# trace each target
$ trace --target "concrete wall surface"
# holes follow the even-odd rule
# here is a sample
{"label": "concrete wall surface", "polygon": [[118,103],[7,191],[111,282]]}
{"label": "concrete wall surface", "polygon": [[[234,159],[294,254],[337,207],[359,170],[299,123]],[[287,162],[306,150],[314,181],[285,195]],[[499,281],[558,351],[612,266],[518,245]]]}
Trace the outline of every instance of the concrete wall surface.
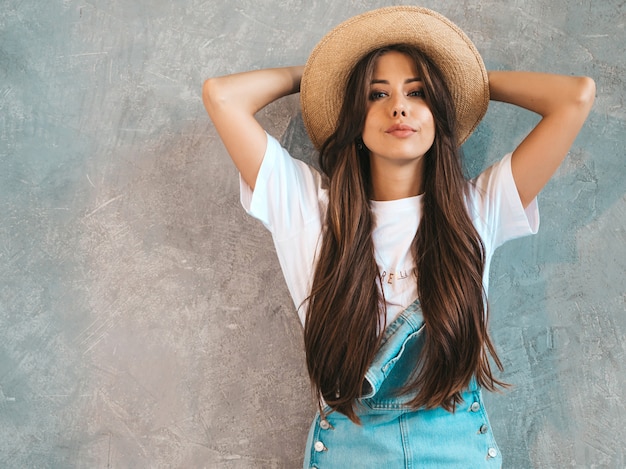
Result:
{"label": "concrete wall surface", "polygon": [[[373,0],[267,0],[2,0],[0,16],[0,468],[296,468],[302,465],[302,450],[314,411],[303,359],[302,333],[267,231],[240,208],[236,172],[201,104],[201,84],[206,77],[257,68],[303,63],[322,34],[344,19],[387,3]],[[505,468],[626,468],[626,58],[626,4],[621,0],[574,1],[556,0],[444,0],[423,2],[458,23],[475,42],[489,68],[526,69],[593,76],[597,83],[597,100],[588,121],[562,167],[540,196],[542,225],[538,235],[508,243],[499,250],[491,267],[491,330],[506,369],[502,377],[514,385],[510,391],[486,397]],[[464,149],[474,173],[511,150],[537,121],[533,114],[506,105],[494,104]],[[258,115],[264,126],[301,159],[313,155],[302,124],[297,96],[276,102]]]}

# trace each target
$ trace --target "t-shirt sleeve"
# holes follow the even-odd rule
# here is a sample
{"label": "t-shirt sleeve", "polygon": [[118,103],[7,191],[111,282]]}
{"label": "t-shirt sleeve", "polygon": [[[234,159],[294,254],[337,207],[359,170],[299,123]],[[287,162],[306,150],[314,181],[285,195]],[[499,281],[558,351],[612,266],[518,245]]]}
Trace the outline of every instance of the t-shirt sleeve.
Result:
{"label": "t-shirt sleeve", "polygon": [[539,226],[539,215],[537,202],[535,198],[524,210],[511,170],[511,154],[507,154],[503,159],[489,167],[470,184],[470,208],[474,223],[487,249],[491,253],[506,241],[536,233]]}
{"label": "t-shirt sleeve", "polygon": [[323,194],[321,188],[321,178],[319,173],[303,162],[291,157],[275,138],[267,134],[267,146],[253,191],[240,176],[240,200],[247,213],[261,221],[277,240],[292,236],[300,231],[310,222],[319,220],[320,214],[320,205]]}
{"label": "t-shirt sleeve", "polygon": [[299,160],[292,158],[276,139],[268,135],[266,150],[253,191],[240,176],[240,196],[242,205],[248,214],[260,220],[271,233],[280,265],[288,288],[303,325],[305,320],[305,301],[310,291],[314,265],[322,229],[322,215],[327,204],[326,191],[321,188],[321,178],[318,172]]}

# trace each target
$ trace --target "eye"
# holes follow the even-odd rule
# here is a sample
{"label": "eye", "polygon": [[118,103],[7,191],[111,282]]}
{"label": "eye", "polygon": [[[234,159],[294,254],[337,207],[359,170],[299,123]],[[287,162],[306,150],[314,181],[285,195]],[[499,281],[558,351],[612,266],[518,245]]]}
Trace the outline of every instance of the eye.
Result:
{"label": "eye", "polygon": [[425,96],[424,90],[422,89],[412,90],[408,95],[414,97],[424,98]]}
{"label": "eye", "polygon": [[370,91],[369,99],[373,101],[383,98],[387,96],[387,93],[383,91],[375,90],[371,92]]}

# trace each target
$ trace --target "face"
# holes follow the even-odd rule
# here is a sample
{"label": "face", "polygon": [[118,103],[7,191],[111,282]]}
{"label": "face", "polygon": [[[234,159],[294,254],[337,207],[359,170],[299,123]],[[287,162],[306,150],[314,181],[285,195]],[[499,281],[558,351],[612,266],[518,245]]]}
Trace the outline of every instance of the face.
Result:
{"label": "face", "polygon": [[435,132],[434,118],[424,98],[423,84],[419,76],[413,60],[401,52],[389,51],[380,56],[376,62],[371,83],[369,87],[367,112],[362,136],[364,144],[371,151],[371,158],[381,158],[390,162],[403,163],[419,160],[430,148],[434,142]]}

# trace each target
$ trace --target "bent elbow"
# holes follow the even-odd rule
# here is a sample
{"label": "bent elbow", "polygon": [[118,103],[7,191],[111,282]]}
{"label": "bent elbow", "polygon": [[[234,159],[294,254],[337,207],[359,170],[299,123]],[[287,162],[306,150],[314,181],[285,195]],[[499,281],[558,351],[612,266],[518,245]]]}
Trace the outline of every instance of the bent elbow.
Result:
{"label": "bent elbow", "polygon": [[578,78],[577,88],[578,92],[577,93],[576,100],[579,105],[587,109],[590,109],[595,99],[596,91],[596,85],[594,80],[589,77],[583,76]]}
{"label": "bent elbow", "polygon": [[227,99],[224,88],[221,84],[220,77],[216,78],[210,78],[204,81],[202,92],[202,96],[203,102],[208,113],[211,115],[217,108],[225,103]]}

